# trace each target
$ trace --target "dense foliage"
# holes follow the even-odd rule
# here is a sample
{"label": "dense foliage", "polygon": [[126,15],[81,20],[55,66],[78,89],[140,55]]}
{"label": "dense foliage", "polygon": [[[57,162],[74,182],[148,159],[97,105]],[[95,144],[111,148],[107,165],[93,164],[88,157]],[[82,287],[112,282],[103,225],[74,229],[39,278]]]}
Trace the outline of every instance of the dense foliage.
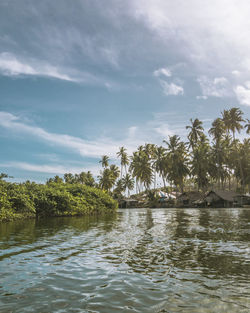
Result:
{"label": "dense foliage", "polygon": [[[162,180],[164,188],[168,185],[180,191],[196,189],[205,191],[209,188],[232,189],[242,192],[250,192],[250,138],[249,140],[250,128],[249,119],[244,119],[242,111],[238,108],[232,108],[222,112],[221,117],[215,119],[212,123],[211,127],[206,134],[203,127],[203,122],[197,118],[190,120],[190,125],[186,126],[188,132],[187,137],[187,141],[182,141],[178,135],[174,135],[163,141],[163,145],[159,146],[151,143],[147,143],[141,146],[129,156],[125,148],[121,147],[118,152],[117,155],[120,160],[120,174],[109,166],[109,157],[104,155],[100,162],[104,169],[99,177],[100,183],[100,187],[108,191],[113,190],[114,195],[119,198],[127,189],[127,195],[135,186],[137,194],[143,190],[149,190],[156,188],[156,183]],[[245,136],[242,136],[242,140],[236,139],[236,134],[242,131],[245,131]]]}
{"label": "dense foliage", "polygon": [[102,190],[91,187],[85,184],[73,183],[65,183],[61,180],[57,181],[50,180],[45,184],[30,183],[29,181],[20,184],[7,182],[0,178],[0,221],[5,221],[18,218],[31,217],[64,216],[80,215],[111,212],[117,208],[117,203],[111,198],[109,194]]}

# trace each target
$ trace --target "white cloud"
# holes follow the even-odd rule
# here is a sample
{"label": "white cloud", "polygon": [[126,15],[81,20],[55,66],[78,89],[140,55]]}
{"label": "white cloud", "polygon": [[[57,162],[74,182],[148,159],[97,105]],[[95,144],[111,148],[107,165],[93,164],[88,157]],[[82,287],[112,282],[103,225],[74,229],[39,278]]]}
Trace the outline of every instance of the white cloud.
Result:
{"label": "white cloud", "polygon": [[31,65],[21,61],[16,58],[17,57],[12,54],[4,52],[6,53],[0,53],[0,71],[3,75],[10,76],[28,75],[37,76],[45,76],[62,80],[71,81],[77,81],[77,80],[60,71],[59,69],[54,66],[47,64],[41,64],[43,63]]}
{"label": "white cloud", "polygon": [[199,98],[203,97],[204,100],[206,96],[207,97],[210,96],[222,98],[223,97],[227,97],[231,95],[230,86],[228,80],[224,77],[217,77],[213,79],[211,79],[206,76],[202,76],[197,79],[198,83],[199,82],[202,92],[202,96]]}
{"label": "white cloud", "polygon": [[53,78],[66,81],[82,84],[88,84],[93,85],[102,86],[110,90],[119,88],[118,84],[109,80],[104,77],[98,77],[87,72],[69,68],[61,68],[47,63],[39,60],[30,59],[28,60],[20,60],[14,54],[3,52],[5,53],[0,53],[0,75],[18,77],[29,76],[33,76]]}
{"label": "white cloud", "polygon": [[239,73],[241,72],[237,70],[233,70],[232,73],[234,76],[239,77],[241,73]]}
{"label": "white cloud", "polygon": [[154,128],[154,130],[162,136],[165,137],[172,136],[174,134],[172,130],[170,130],[168,124],[164,123],[161,123],[160,125]]}
{"label": "white cloud", "polygon": [[160,81],[160,82],[163,89],[164,94],[168,96],[169,95],[182,95],[184,94],[184,90],[182,86],[177,85],[174,83],[169,83],[163,80]]}
{"label": "white cloud", "polygon": [[245,83],[245,86],[239,85],[234,88],[234,91],[240,104],[248,106],[250,106],[250,83],[249,81]]}
{"label": "white cloud", "polygon": [[93,174],[94,175],[98,175],[100,168],[97,166],[93,166],[93,165],[87,168],[79,167],[75,167],[62,165],[52,164],[34,164],[23,162],[8,162],[6,163],[0,164],[1,167],[11,168],[15,168],[27,171],[43,173],[56,174],[61,175],[69,172],[73,174],[79,173],[83,171],[88,171],[90,170]]}
{"label": "white cloud", "polygon": [[159,69],[154,71],[153,74],[155,77],[164,76],[169,77],[173,76],[172,75],[171,71],[167,68],[161,68]]}
{"label": "white cloud", "polygon": [[206,2],[202,1],[192,0],[187,1],[183,0],[178,1],[164,0],[133,0],[131,3],[135,17],[140,21],[162,41],[169,51],[173,46],[177,56],[189,61],[193,66],[193,70],[203,71],[208,69],[214,72],[232,72],[235,68],[235,64],[239,65],[239,70],[246,71],[244,64],[249,57],[250,41],[249,31],[250,27],[249,13],[250,9],[250,2],[247,0],[238,1],[232,0],[211,0]]}
{"label": "white cloud", "polygon": [[[25,136],[29,135],[39,139],[50,145],[65,147],[71,151],[74,151],[84,157],[97,158],[105,154],[112,158],[116,158],[116,154],[120,146],[125,146],[129,154],[136,150],[139,145],[142,145],[146,142],[152,142],[161,144],[163,137],[175,133],[176,129],[172,128],[170,129],[163,116],[157,116],[152,120],[144,124],[142,127],[134,126],[129,127],[126,132],[127,136],[124,138],[119,140],[115,140],[111,138],[103,137],[92,141],[64,134],[50,133],[42,128],[24,123],[19,117],[7,112],[0,112],[0,126],[9,130],[9,135],[11,131],[17,133],[20,135],[24,134]],[[47,158],[52,162],[56,160],[51,159],[50,154],[46,154]],[[51,168],[45,168],[47,171]],[[57,163],[60,163],[59,158]],[[59,171],[60,167],[56,170]],[[60,171],[66,171],[64,169]]]}
{"label": "white cloud", "polygon": [[201,96],[196,96],[196,99],[201,99],[205,100],[209,98],[208,97],[203,95]]}
{"label": "white cloud", "polygon": [[112,140],[107,138],[103,138],[97,141],[90,141],[82,139],[78,137],[68,136],[70,135],[62,134],[50,133],[43,129],[36,126],[27,125],[20,121],[18,117],[10,113],[4,112],[0,112],[0,126],[7,128],[16,132],[29,134],[29,135],[37,137],[51,144],[52,144],[72,149],[78,152],[83,156],[98,157],[109,152],[109,155],[116,155],[117,147]]}

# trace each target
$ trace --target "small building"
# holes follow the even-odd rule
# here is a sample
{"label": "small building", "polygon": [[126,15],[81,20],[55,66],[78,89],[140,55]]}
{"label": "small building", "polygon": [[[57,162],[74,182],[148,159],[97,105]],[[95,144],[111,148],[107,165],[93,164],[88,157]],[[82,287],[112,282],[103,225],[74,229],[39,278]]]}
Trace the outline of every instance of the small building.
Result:
{"label": "small building", "polygon": [[198,202],[203,202],[203,197],[204,199],[203,193],[202,193],[198,191],[188,191],[190,192],[185,192],[180,195],[177,199],[177,205],[181,207],[196,207]]}
{"label": "small building", "polygon": [[219,207],[224,208],[233,207],[234,201],[234,197],[237,197],[238,195],[237,193],[233,191],[219,190],[210,190],[212,191],[208,192],[204,199],[206,204],[206,206],[213,207]]}
{"label": "small building", "polygon": [[241,194],[243,195],[238,195],[233,197],[234,203],[233,202],[235,208],[236,207],[241,207],[248,206],[246,207],[250,206],[250,195],[245,195]]}

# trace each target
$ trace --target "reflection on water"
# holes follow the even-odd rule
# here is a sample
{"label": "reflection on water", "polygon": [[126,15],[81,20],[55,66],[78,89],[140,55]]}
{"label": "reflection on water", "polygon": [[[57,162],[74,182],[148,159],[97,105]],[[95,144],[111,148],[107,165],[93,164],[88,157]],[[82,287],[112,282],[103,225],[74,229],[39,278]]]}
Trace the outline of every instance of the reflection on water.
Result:
{"label": "reflection on water", "polygon": [[151,312],[250,312],[250,295],[250,209],[130,209],[120,210],[117,214],[105,217],[59,218],[44,220],[31,220],[0,224],[0,312]]}

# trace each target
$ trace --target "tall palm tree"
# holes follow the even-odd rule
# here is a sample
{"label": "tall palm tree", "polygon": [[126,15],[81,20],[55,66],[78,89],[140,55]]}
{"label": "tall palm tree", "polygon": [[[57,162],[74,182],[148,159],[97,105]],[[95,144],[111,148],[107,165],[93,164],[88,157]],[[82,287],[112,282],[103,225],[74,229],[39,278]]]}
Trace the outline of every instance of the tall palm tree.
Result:
{"label": "tall palm tree", "polygon": [[232,108],[229,110],[230,120],[230,130],[232,131],[234,140],[235,140],[235,131],[240,132],[243,127],[241,123],[246,121],[241,117],[243,116],[243,112],[238,108]]}
{"label": "tall palm tree", "polygon": [[249,134],[250,134],[250,120],[248,119],[247,118],[246,123],[244,127],[245,129],[246,127],[246,133]]}
{"label": "tall palm tree", "polygon": [[147,190],[152,182],[153,174],[152,165],[149,156],[142,150],[139,148],[140,149],[133,153],[133,155],[131,159],[130,168],[132,175],[135,178],[138,185],[137,187],[139,187],[139,185],[144,185],[144,186]]}
{"label": "tall palm tree", "polygon": [[229,110],[224,110],[222,114],[222,119],[223,121],[228,134],[229,134],[230,130],[233,134],[233,137],[235,141],[235,135],[236,131],[240,132],[240,131],[243,127],[241,123],[245,121],[244,120],[243,117],[242,119],[243,113],[239,108],[237,108],[234,107]]}
{"label": "tall palm tree", "polygon": [[101,189],[108,191],[110,191],[113,186],[114,186],[115,182],[115,178],[112,172],[109,168],[104,168],[104,170],[100,172],[100,175],[98,176],[99,182],[99,186],[100,184]]}
{"label": "tall palm tree", "polygon": [[148,143],[144,145],[144,151],[147,155],[151,163],[152,168],[153,172],[154,182],[154,188],[156,188],[156,170],[155,166],[156,152],[156,145],[151,143]]}
{"label": "tall palm tree", "polygon": [[116,164],[111,164],[110,166],[110,170],[112,173],[115,179],[115,180],[119,177],[120,173],[120,171],[118,167],[119,166],[114,165]]}
{"label": "tall palm tree", "polygon": [[127,173],[127,165],[129,165],[129,158],[127,153],[126,152],[126,148],[122,147],[120,147],[118,153],[117,151],[117,156],[120,157],[121,161],[121,177],[122,179],[123,166],[125,169],[125,173]]}
{"label": "tall palm tree", "polygon": [[196,118],[194,121],[191,119],[190,118],[191,126],[186,126],[186,129],[190,129],[190,131],[188,135],[189,143],[193,150],[196,144],[203,135],[204,128],[202,126],[202,121]]}
{"label": "tall palm tree", "polygon": [[221,118],[217,118],[213,121],[212,126],[208,131],[211,136],[213,136],[213,139],[216,141],[214,142],[219,142],[224,134],[225,132],[225,126],[222,119]]}
{"label": "tall palm tree", "polygon": [[123,178],[122,180],[123,188],[128,191],[128,198],[130,195],[130,190],[133,190],[134,186],[134,180],[131,176],[130,174],[126,174]]}
{"label": "tall palm tree", "polygon": [[223,110],[223,112],[221,112],[222,116],[222,120],[224,124],[225,129],[227,133],[228,134],[229,134],[231,126],[231,119],[230,115],[229,110]]}
{"label": "tall palm tree", "polygon": [[166,173],[166,164],[167,166],[166,157],[166,150],[164,147],[160,146],[158,146],[157,148],[156,146],[155,155],[154,166],[157,173],[159,173],[159,176],[162,178],[164,187],[166,187],[166,183],[165,179]]}
{"label": "tall palm tree", "polygon": [[169,170],[168,177],[169,181],[173,182],[176,187],[180,187],[181,191],[183,192],[184,185],[184,181],[185,177],[189,174],[189,170],[188,163],[189,163],[187,151],[185,143],[180,141],[180,137],[176,135],[172,136],[169,136],[169,142],[168,142],[164,140],[168,147],[167,148],[167,152],[169,163]]}
{"label": "tall palm tree", "polygon": [[210,147],[207,138],[203,138],[205,139],[203,140],[196,145],[192,153],[191,169],[191,173],[193,177],[194,177],[198,187],[198,189],[203,189],[208,186],[209,181],[210,159]]}
{"label": "tall palm tree", "polygon": [[100,159],[99,164],[100,162],[103,168],[107,168],[109,164],[109,157],[107,155],[103,155],[101,161]]}
{"label": "tall palm tree", "polygon": [[[245,121],[244,120],[243,117],[242,119],[243,113],[239,108],[237,108],[234,107],[229,110],[227,115],[229,116],[229,123],[228,130],[232,132],[233,136],[233,145],[234,143],[233,149],[236,151],[237,151],[237,144],[235,139],[235,135],[236,131],[240,132],[243,127],[241,123]],[[238,162],[241,174],[241,179],[242,181],[244,176],[240,158],[238,157],[238,153],[236,152],[236,154],[234,154],[236,158],[237,163]]]}

